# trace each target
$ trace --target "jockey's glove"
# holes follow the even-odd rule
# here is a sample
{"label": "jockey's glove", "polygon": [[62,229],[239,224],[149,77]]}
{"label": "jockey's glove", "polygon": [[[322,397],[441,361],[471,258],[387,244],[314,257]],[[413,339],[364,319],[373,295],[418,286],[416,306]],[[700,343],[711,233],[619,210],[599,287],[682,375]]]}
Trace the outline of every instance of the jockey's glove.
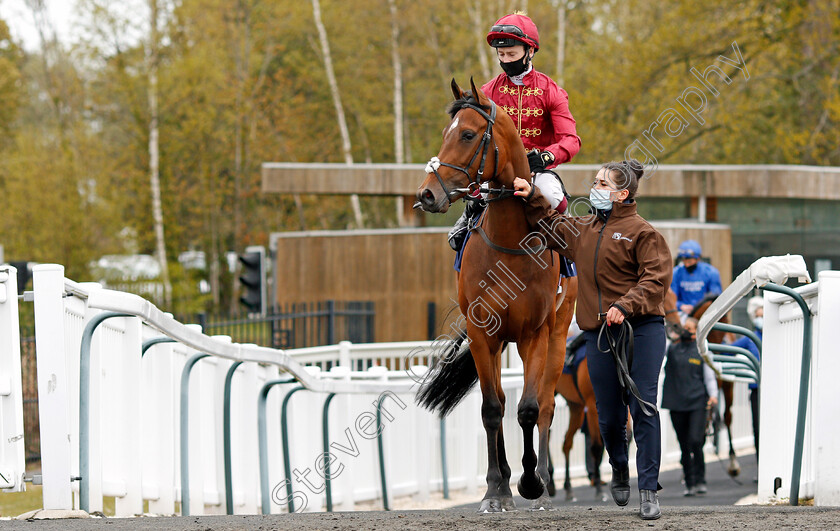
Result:
{"label": "jockey's glove", "polygon": [[549,165],[555,161],[554,156],[551,152],[535,150],[530,151],[527,155],[531,173],[536,173],[544,170]]}

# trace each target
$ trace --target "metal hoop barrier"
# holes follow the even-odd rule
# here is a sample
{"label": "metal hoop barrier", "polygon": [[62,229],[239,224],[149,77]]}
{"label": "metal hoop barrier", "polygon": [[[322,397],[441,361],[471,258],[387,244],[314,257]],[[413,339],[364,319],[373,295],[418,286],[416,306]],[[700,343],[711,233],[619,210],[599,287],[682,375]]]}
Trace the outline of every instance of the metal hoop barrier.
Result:
{"label": "metal hoop barrier", "polygon": [[445,418],[440,418],[440,439],[441,457],[442,479],[443,499],[450,499],[449,493],[448,474],[447,458],[446,439],[446,425]]}
{"label": "metal hoop barrier", "polygon": [[726,323],[717,322],[712,326],[712,330],[716,330],[724,332],[729,332],[743,335],[751,339],[760,353],[762,349],[762,341],[753,331],[743,327]]}
{"label": "metal hoop barrier", "polygon": [[[322,421],[323,454],[328,456],[329,450],[329,409],[332,399],[337,395],[334,393],[330,393],[325,400],[323,408]],[[324,459],[324,473],[325,485],[326,507],[327,512],[333,512],[331,482],[330,459]]]}
{"label": "metal hoop barrier", "polygon": [[271,495],[271,491],[269,487],[268,468],[268,451],[266,419],[267,399],[268,393],[272,387],[283,384],[287,384],[297,382],[292,377],[291,379],[273,380],[266,382],[263,386],[258,397],[258,402],[257,406],[258,414],[258,443],[261,493],[261,510],[262,514],[270,514]]}
{"label": "metal hoop barrier", "polygon": [[755,372],[756,375],[760,381],[760,362],[751,352],[746,349],[729,345],[713,344],[709,344],[708,349],[713,352],[736,354],[743,355],[746,359],[739,358],[732,356],[715,356],[715,361],[719,361],[732,364],[740,364]]}
{"label": "metal hoop barrier", "polygon": [[144,357],[147,352],[152,346],[163,343],[176,343],[177,341],[173,339],[166,336],[160,336],[158,337],[152,338],[143,342],[141,349],[141,358]]}
{"label": "metal hoop barrier", "polygon": [[376,418],[377,426],[377,440],[379,463],[381,483],[383,503],[383,509],[390,512],[389,498],[388,498],[385,466],[384,457],[384,451],[382,435],[383,429],[381,421],[381,410],[382,404],[387,395],[383,395],[379,397],[376,408],[377,408]]}
{"label": "metal hoop barrier", "polygon": [[92,338],[97,327],[109,318],[124,317],[135,317],[131,314],[116,312],[104,312],[95,316],[88,322],[82,334],[80,352],[79,425],[79,450],[80,454],[79,467],[79,508],[89,513],[90,501],[90,468],[89,455],[90,433],[90,419],[89,415],[90,403],[90,365]]}
{"label": "metal hoop barrier", "polygon": [[223,435],[224,470],[225,476],[225,488],[226,514],[230,515],[234,514],[233,502],[232,471],[231,428],[230,430],[231,417],[231,396],[232,380],[235,372],[243,362],[237,361],[232,364],[229,368],[226,375],[224,387]]}
{"label": "metal hoop barrier", "polygon": [[812,314],[806,302],[799,293],[788,287],[771,283],[767,283],[761,288],[767,291],[781,293],[789,296],[797,302],[803,314],[803,344],[800,379],[800,385],[794,448],[790,495],[790,506],[799,506],[800,479],[803,454],[804,438],[811,359],[812,345]]}
{"label": "metal hoop barrier", "polygon": [[189,474],[189,382],[191,371],[195,364],[201,359],[210,356],[204,353],[197,353],[188,359],[182,371],[181,381],[180,408],[180,424],[181,496],[181,510],[182,516],[189,516],[190,489]]}
{"label": "metal hoop barrier", "polygon": [[281,433],[283,450],[284,464],[284,470],[287,482],[286,487],[287,492],[289,513],[293,513],[295,509],[294,507],[293,492],[291,481],[291,475],[290,452],[288,440],[288,404],[292,396],[297,392],[305,389],[305,386],[298,386],[291,389],[286,395],[283,400],[281,408]]}

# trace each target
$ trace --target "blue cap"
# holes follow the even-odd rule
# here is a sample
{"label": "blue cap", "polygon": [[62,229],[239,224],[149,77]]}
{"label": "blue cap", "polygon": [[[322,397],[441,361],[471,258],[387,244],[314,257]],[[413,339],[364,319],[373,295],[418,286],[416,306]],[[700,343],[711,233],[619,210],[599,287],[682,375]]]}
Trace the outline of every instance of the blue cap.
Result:
{"label": "blue cap", "polygon": [[677,257],[682,259],[689,258],[693,258],[700,259],[702,255],[702,250],[700,245],[697,241],[693,240],[686,240],[679,245]]}

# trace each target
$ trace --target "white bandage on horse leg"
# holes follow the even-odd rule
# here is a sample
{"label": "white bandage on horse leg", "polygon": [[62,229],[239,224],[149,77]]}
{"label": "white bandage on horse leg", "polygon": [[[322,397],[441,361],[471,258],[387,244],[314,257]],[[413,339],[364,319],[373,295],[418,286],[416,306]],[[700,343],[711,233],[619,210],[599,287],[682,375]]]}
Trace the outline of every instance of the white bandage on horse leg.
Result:
{"label": "white bandage on horse leg", "polygon": [[556,177],[550,173],[539,173],[535,175],[534,183],[543,195],[549,202],[551,208],[554,209],[559,205],[564,197],[562,185]]}

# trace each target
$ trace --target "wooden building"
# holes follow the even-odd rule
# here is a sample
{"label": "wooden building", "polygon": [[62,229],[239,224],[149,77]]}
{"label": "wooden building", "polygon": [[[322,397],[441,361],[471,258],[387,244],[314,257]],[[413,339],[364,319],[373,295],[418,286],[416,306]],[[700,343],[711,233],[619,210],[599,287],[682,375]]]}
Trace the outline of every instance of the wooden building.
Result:
{"label": "wooden building", "polygon": [[[840,219],[836,216],[840,190],[840,168],[787,165],[663,165],[650,169],[639,188],[639,210],[665,235],[673,254],[681,241],[691,238],[700,242],[705,254],[720,271],[724,287],[741,271],[759,257],[789,253],[803,255],[813,275],[840,265]],[[428,303],[435,303],[438,325],[446,309],[453,305],[456,290],[452,263],[454,255],[446,243],[446,228],[412,229],[272,234],[278,272],[276,287],[277,301],[341,299],[346,300],[373,300],[376,304],[376,341],[424,339],[429,335]],[[262,169],[263,193],[326,194],[358,194],[403,196],[407,225],[424,225],[428,215],[411,210],[415,193],[425,177],[424,164],[380,164],[264,163]],[[586,197],[599,165],[562,165],[558,170],[571,196]],[[741,309],[733,313],[736,323],[744,324],[745,314]]]}
{"label": "wooden building", "polygon": [[[373,301],[376,314],[374,328],[376,342],[422,340],[449,332],[447,324],[459,315],[457,310],[449,314],[457,299],[457,289],[453,264],[455,254],[448,245],[445,228],[286,232],[272,234],[271,245],[274,258],[274,292],[278,305],[305,300]],[[691,238],[700,242],[705,253],[720,270],[722,279],[731,279],[731,236],[728,226],[685,222],[654,222],[655,227],[664,235],[673,253],[683,240]]]}

